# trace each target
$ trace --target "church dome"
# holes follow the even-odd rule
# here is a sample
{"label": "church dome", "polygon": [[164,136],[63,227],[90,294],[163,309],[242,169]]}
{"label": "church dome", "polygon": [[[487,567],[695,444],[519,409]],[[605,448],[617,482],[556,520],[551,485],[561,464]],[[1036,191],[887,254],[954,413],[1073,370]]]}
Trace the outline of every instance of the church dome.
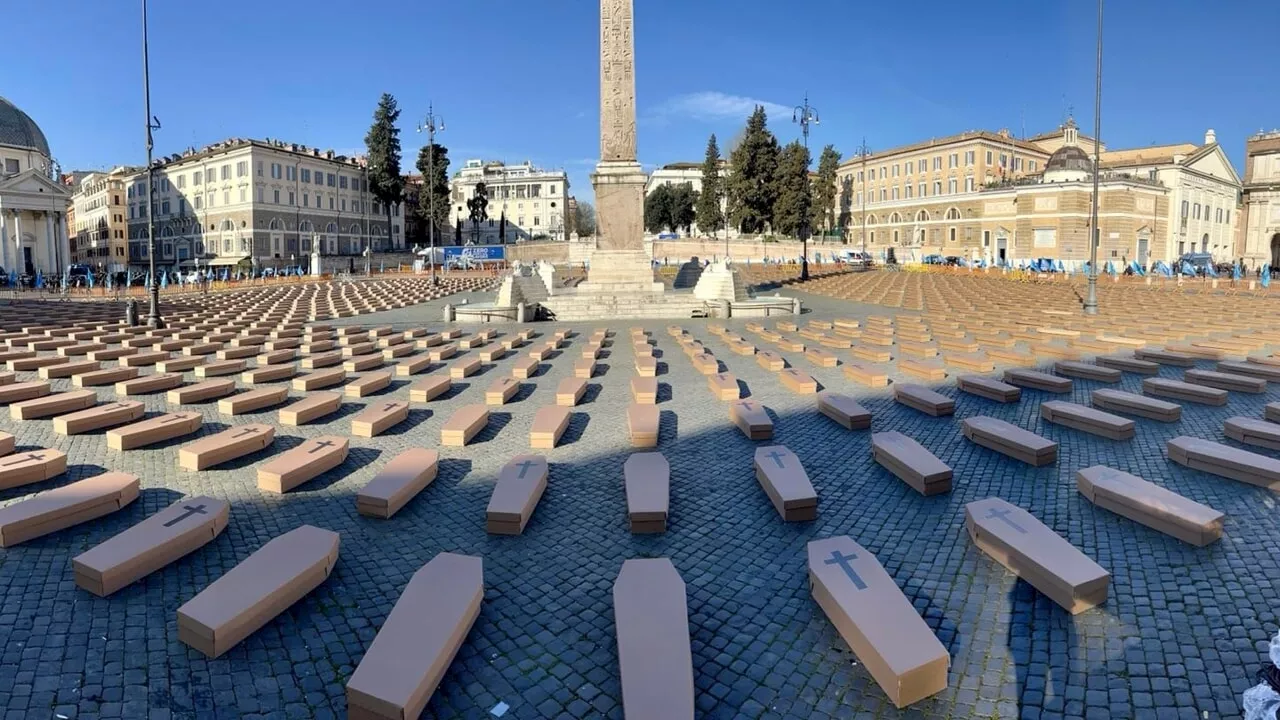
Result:
{"label": "church dome", "polygon": [[14,147],[26,150],[32,150],[47,158],[51,157],[49,147],[44,134],[37,124],[24,112],[4,98],[0,96],[0,145]]}
{"label": "church dome", "polygon": [[1045,172],[1058,170],[1091,172],[1092,163],[1087,153],[1081,148],[1075,145],[1065,145],[1052,153],[1045,166]]}

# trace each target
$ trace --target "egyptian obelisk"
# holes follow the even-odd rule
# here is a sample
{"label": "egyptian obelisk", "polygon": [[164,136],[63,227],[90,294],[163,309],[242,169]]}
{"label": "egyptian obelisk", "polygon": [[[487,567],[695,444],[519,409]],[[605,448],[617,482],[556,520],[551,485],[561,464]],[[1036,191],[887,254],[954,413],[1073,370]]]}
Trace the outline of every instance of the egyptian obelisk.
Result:
{"label": "egyptian obelisk", "polygon": [[595,192],[597,215],[597,243],[587,280],[579,288],[589,292],[620,291],[661,292],[662,283],[654,283],[649,254],[645,251],[643,217],[644,193],[647,177],[637,160],[636,147],[636,115],[632,0],[600,0],[601,158],[591,179]]}

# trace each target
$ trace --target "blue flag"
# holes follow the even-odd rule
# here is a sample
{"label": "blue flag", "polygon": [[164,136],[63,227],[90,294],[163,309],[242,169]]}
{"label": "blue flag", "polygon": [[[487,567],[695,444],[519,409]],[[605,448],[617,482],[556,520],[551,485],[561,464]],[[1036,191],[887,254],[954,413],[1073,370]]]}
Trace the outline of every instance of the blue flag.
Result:
{"label": "blue flag", "polygon": [[1262,287],[1267,288],[1269,287],[1271,278],[1271,268],[1270,264],[1264,264],[1261,273],[1261,283]]}
{"label": "blue flag", "polygon": [[160,288],[167,288],[168,284],[168,280],[169,272],[161,272]]}
{"label": "blue flag", "polygon": [[1219,275],[1216,269],[1212,263],[1206,265],[1205,271],[1206,275],[1213,278],[1217,278]]}
{"label": "blue flag", "polygon": [[1240,265],[1237,263],[1232,266],[1232,280],[1240,280],[1242,275]]}
{"label": "blue flag", "polygon": [[93,289],[95,285],[94,276],[93,272],[89,272],[87,278],[87,284],[89,289]]}
{"label": "blue flag", "polygon": [[35,288],[40,289],[44,287],[44,280],[43,276],[42,271],[38,270],[36,275],[35,284]]}

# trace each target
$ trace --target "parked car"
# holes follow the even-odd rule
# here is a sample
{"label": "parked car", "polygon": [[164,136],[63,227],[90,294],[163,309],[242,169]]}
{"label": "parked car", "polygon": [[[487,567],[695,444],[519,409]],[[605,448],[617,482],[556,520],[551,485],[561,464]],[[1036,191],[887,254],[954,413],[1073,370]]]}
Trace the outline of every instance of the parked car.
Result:
{"label": "parked car", "polygon": [[947,266],[960,266],[962,263],[960,257],[956,256],[945,256],[943,265],[944,264]]}
{"label": "parked car", "polygon": [[888,266],[895,266],[899,263],[896,258],[895,249],[893,248],[887,248],[885,264]]}
{"label": "parked car", "polygon": [[1211,253],[1186,253],[1179,258],[1178,264],[1179,269],[1184,262],[1190,265],[1199,274],[1204,272],[1205,268],[1213,264],[1213,259]]}
{"label": "parked car", "polygon": [[921,263],[928,265],[941,265],[945,264],[945,260],[942,255],[936,254],[925,255]]}
{"label": "parked car", "polygon": [[871,268],[874,262],[870,253],[859,251],[847,251],[839,257],[840,261],[854,267],[863,268]]}

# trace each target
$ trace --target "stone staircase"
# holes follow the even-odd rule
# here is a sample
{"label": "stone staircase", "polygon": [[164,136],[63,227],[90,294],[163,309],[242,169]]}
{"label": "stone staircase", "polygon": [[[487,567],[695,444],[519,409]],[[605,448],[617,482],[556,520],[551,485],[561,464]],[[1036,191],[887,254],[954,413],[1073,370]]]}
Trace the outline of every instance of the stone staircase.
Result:
{"label": "stone staircase", "polygon": [[707,304],[687,293],[579,293],[553,296],[542,302],[543,306],[553,312],[557,321],[574,321],[597,320],[604,318],[634,318],[638,319],[687,318],[702,316],[708,311]]}

